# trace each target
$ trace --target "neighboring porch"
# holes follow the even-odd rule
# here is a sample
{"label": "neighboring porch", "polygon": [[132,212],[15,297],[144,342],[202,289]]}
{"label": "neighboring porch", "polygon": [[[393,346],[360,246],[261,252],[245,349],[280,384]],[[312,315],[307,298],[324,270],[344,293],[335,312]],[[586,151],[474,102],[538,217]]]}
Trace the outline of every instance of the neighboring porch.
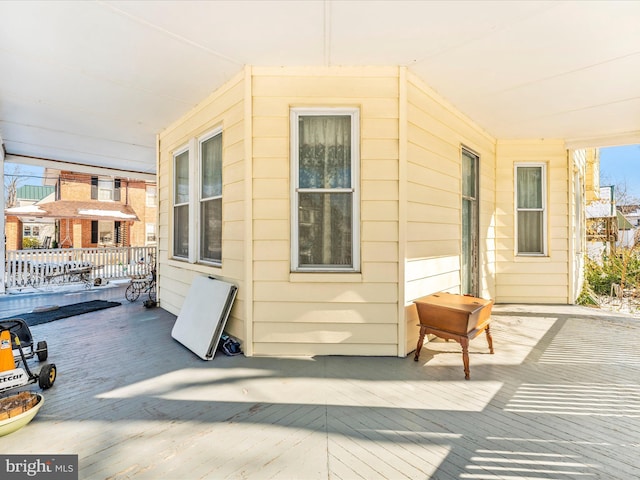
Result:
{"label": "neighboring porch", "polygon": [[81,479],[383,479],[420,479],[601,478],[625,480],[637,475],[640,421],[640,353],[631,340],[640,337],[640,318],[572,306],[495,305],[492,327],[496,355],[489,355],[484,337],[471,342],[471,381],[464,381],[459,344],[436,341],[425,345],[418,364],[412,358],[339,356],[253,358],[216,356],[212,362],[202,361],[169,336],[176,317],[162,309],[145,309],[140,301],[128,303],[121,287],[64,295],[11,295],[0,299],[0,308],[13,315],[43,304],[73,303],[96,298],[121,301],[123,306],[32,327],[35,340],[47,340],[59,376],[53,388],[44,392],[45,404],[35,419],[23,429],[0,440],[3,454],[78,453]]}
{"label": "neighboring porch", "polygon": [[56,249],[32,249],[5,251],[5,259],[4,282],[6,293],[27,292],[51,292],[63,286],[77,283],[90,289],[94,284],[102,285],[111,280],[136,277],[143,277],[149,275],[156,265],[156,246],[143,247],[82,248]]}

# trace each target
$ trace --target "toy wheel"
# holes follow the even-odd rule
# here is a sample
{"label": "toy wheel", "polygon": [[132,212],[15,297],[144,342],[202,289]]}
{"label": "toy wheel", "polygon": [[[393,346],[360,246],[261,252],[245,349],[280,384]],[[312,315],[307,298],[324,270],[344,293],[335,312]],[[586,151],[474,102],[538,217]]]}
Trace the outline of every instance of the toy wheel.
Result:
{"label": "toy wheel", "polygon": [[139,297],[140,293],[140,292],[132,282],[127,288],[125,292],[125,297],[128,301],[133,302]]}
{"label": "toy wheel", "polygon": [[38,384],[41,389],[45,390],[51,387],[54,383],[56,378],[57,372],[55,364],[45,364],[41,369],[38,378]]}
{"label": "toy wheel", "polygon": [[37,357],[40,362],[44,362],[48,357],[48,349],[47,342],[45,341],[39,341],[37,344],[36,349]]}

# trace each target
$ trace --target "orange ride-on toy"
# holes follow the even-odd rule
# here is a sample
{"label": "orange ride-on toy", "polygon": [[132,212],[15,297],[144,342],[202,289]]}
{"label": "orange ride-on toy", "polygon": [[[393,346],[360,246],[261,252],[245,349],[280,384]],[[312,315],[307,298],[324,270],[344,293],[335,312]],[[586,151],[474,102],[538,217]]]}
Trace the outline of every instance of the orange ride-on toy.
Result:
{"label": "orange ride-on toy", "polygon": [[[38,383],[39,387],[44,390],[50,388],[55,381],[57,372],[55,364],[46,364],[42,366],[38,374],[33,373],[27,363],[27,359],[37,354],[40,360],[46,359],[46,344],[44,351],[33,350],[31,335],[26,323],[20,319],[0,320],[0,393],[34,383]],[[31,344],[31,350],[30,357],[24,352],[19,332],[27,342]],[[14,349],[18,351],[14,358]],[[21,362],[23,369],[19,366]]]}

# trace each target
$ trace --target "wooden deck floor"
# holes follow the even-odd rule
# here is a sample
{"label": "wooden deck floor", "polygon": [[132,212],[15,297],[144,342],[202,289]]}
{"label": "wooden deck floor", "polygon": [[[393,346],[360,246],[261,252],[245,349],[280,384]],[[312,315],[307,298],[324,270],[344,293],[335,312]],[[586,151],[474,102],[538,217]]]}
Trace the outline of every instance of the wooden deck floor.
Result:
{"label": "wooden deck floor", "polygon": [[[419,363],[412,359],[349,357],[277,358],[217,357],[205,363],[169,337],[175,317],[160,309],[145,310],[140,301],[129,305],[122,294],[120,307],[33,327],[34,338],[48,341],[51,361],[57,364],[59,376],[53,388],[45,392],[45,404],[35,419],[20,431],[0,438],[1,453],[78,454],[81,479],[345,479],[637,479],[640,444],[640,320],[576,307],[495,306],[492,327],[496,355],[489,355],[483,336],[471,342],[471,381],[464,381],[459,345],[436,340],[424,346]],[[114,288],[102,299],[116,299],[123,291]],[[0,309],[18,308],[1,299]]]}

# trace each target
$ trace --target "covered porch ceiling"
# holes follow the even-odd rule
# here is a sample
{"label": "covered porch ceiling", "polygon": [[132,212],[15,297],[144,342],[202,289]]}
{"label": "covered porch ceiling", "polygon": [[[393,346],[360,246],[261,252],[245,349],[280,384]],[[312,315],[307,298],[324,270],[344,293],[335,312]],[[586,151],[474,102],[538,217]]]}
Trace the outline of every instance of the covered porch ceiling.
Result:
{"label": "covered porch ceiling", "polygon": [[155,173],[156,135],[247,65],[272,66],[345,65],[398,65],[405,66],[496,138],[563,138],[576,147],[640,143],[640,1],[357,1],[340,0],[272,1],[4,1],[0,2],[0,131],[8,161],[39,162],[41,158],[134,172]]}

